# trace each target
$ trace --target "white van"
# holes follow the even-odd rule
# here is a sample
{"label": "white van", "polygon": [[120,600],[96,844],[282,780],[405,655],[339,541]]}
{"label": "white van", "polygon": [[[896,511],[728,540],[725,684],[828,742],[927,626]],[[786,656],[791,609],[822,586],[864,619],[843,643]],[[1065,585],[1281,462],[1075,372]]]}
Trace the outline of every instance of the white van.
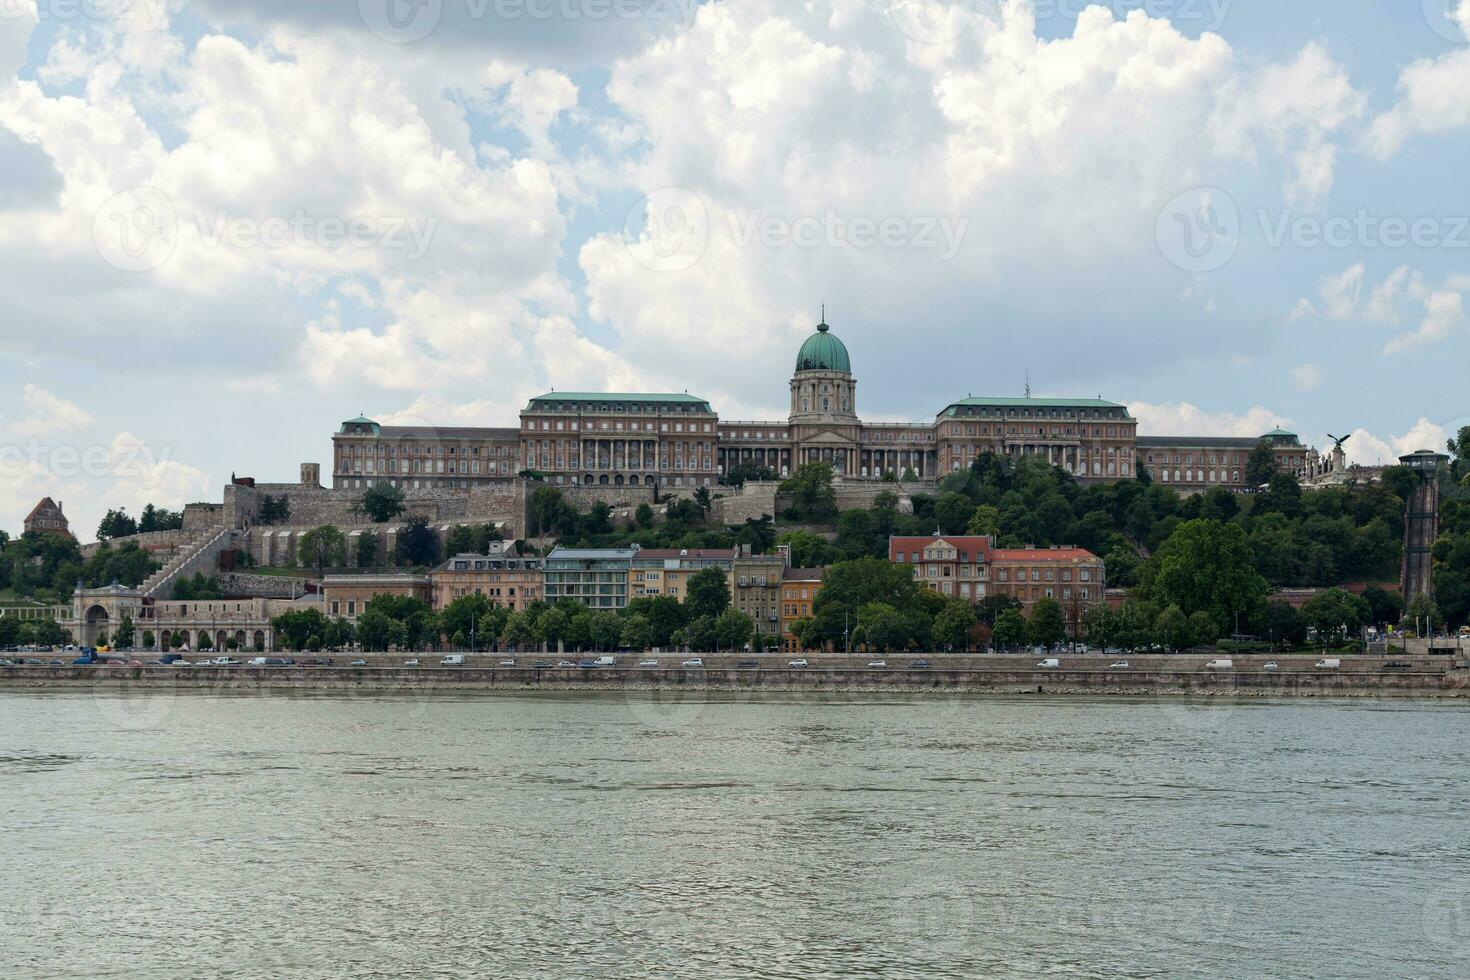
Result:
{"label": "white van", "polygon": [[268,658],[264,657],[254,657],[247,661],[247,666],[256,667],[268,666]]}
{"label": "white van", "polygon": [[612,656],[599,656],[594,662],[595,666],[600,667],[611,667],[616,666],[616,658]]}
{"label": "white van", "polygon": [[1229,659],[1217,659],[1211,661],[1204,665],[1204,669],[1212,671],[1223,670],[1230,670],[1234,669],[1233,660]]}
{"label": "white van", "polygon": [[1337,658],[1330,658],[1317,661],[1315,665],[1315,669],[1322,670],[1339,670],[1342,664],[1341,660]]}
{"label": "white van", "polygon": [[1038,669],[1058,669],[1062,666],[1060,659],[1054,658],[1048,658],[1041,661],[1036,665]]}
{"label": "white van", "polygon": [[440,662],[440,666],[448,666],[452,667],[465,666],[466,662],[465,656],[461,655],[450,655],[442,658]]}

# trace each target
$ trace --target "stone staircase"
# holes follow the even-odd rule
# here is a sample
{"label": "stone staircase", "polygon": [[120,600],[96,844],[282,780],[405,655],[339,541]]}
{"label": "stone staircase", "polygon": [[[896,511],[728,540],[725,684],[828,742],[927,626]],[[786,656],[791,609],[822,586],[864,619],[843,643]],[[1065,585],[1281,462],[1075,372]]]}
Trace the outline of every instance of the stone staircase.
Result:
{"label": "stone staircase", "polygon": [[233,544],[234,530],[228,527],[222,527],[206,532],[196,541],[179,549],[167,563],[142,583],[141,589],[145,597],[156,599],[167,599],[171,597],[174,584],[182,577],[188,577],[198,572],[213,573],[216,569],[219,555]]}

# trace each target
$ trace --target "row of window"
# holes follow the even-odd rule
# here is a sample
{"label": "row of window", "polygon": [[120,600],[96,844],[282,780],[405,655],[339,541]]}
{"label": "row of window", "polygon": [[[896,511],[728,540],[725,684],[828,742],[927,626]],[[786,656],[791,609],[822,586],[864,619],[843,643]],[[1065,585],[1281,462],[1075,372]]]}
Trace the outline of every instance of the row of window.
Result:
{"label": "row of window", "polygon": [[[618,432],[625,431],[640,432],[676,432],[681,433],[686,432],[685,422],[647,421],[640,422],[635,420],[626,423],[619,421],[612,423],[603,420],[596,426],[586,426],[583,430]],[[524,427],[525,431],[579,431],[579,424],[576,420],[536,421],[527,420]],[[711,434],[716,431],[715,424],[710,422],[700,423],[690,422],[686,431],[692,433],[702,432]]]}

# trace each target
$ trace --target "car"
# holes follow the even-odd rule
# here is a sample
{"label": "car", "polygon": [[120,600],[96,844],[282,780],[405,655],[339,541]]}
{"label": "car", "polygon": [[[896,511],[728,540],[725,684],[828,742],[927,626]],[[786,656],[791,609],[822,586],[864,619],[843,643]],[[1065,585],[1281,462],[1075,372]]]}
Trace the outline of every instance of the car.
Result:
{"label": "car", "polygon": [[641,668],[657,668],[660,662],[656,659],[646,659],[639,662],[638,666]]}
{"label": "car", "polygon": [[351,661],[349,666],[356,667],[366,667],[369,663],[364,659],[358,659]]}
{"label": "car", "polygon": [[910,669],[930,669],[932,666],[931,662],[927,660],[917,660],[910,663]]}
{"label": "car", "polygon": [[575,668],[577,665],[572,661],[563,659],[558,662],[557,667],[561,669]]}
{"label": "car", "polygon": [[167,666],[179,668],[181,667],[185,668],[194,666],[190,662],[180,657],[179,659],[167,662]]}
{"label": "car", "polygon": [[1403,661],[1392,661],[1384,664],[1384,671],[1403,671],[1413,669],[1413,664]]}
{"label": "car", "polygon": [[1280,669],[1279,663],[1275,661],[1269,661],[1263,665],[1263,670],[1268,671],[1276,671]]}
{"label": "car", "polygon": [[1119,661],[1112,663],[1109,667],[1110,670],[1122,670],[1126,671],[1131,669],[1131,664],[1127,661]]}
{"label": "car", "polygon": [[1233,660],[1229,659],[1218,659],[1207,662],[1202,668],[1207,671],[1234,670]]}
{"label": "car", "polygon": [[681,666],[685,668],[704,668],[704,661],[700,658],[691,658],[684,661]]}
{"label": "car", "polygon": [[1054,658],[1048,658],[1043,660],[1036,664],[1037,669],[1046,669],[1044,670],[1058,669],[1062,666],[1060,659]]}
{"label": "car", "polygon": [[1325,658],[1316,662],[1314,668],[1318,670],[1339,670],[1343,664],[1340,658]]}
{"label": "car", "polygon": [[541,669],[550,668],[551,664],[545,660],[537,660],[533,665],[534,668]]}
{"label": "car", "polygon": [[439,665],[442,667],[460,667],[466,665],[466,658],[462,655],[449,655],[441,658]]}
{"label": "car", "polygon": [[14,662],[8,659],[0,659],[0,667],[13,666],[15,665]]}
{"label": "car", "polygon": [[801,669],[809,667],[809,661],[805,659],[798,659],[788,662],[788,668]]}
{"label": "car", "polygon": [[246,662],[246,666],[259,667],[267,666],[269,662],[268,658],[264,657],[254,657]]}
{"label": "car", "polygon": [[886,661],[882,660],[868,662],[867,667],[870,669],[883,669],[887,667]]}
{"label": "car", "polygon": [[513,659],[504,659],[499,662],[499,667],[515,667],[517,662]]}
{"label": "car", "polygon": [[416,658],[404,660],[403,667],[413,667],[415,668],[420,666],[420,661]]}
{"label": "car", "polygon": [[608,655],[604,655],[596,658],[595,665],[599,667],[612,667],[616,666],[616,658]]}

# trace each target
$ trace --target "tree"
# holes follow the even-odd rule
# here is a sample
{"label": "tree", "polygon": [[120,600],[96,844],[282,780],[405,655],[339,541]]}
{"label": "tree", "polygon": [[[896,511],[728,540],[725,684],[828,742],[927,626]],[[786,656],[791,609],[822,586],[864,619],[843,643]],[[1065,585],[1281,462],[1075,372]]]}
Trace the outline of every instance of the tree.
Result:
{"label": "tree", "polygon": [[1048,649],[1064,641],[1066,637],[1065,617],[1061,605],[1055,599],[1043,598],[1034,603],[1026,625],[1027,636],[1031,643]]}
{"label": "tree", "polygon": [[119,624],[114,633],[114,646],[120,650],[132,650],[134,645],[136,631],[134,622],[129,614],[125,613],[121,616]]}
{"label": "tree", "polygon": [[498,635],[503,619],[508,613],[495,607],[491,600],[476,591],[454,599],[439,614],[441,635],[451,640],[455,645],[477,650],[483,644],[494,641]]}
{"label": "tree", "polygon": [[357,639],[363,650],[381,652],[389,650],[393,646],[402,646],[404,639],[403,625],[381,610],[371,608],[364,611],[357,621]]}
{"label": "tree", "polygon": [[115,538],[131,536],[138,533],[137,522],[121,509],[109,509],[99,525],[97,531],[97,540],[106,541]]}
{"label": "tree", "polygon": [[1026,622],[1019,608],[1012,607],[1001,611],[995,621],[992,634],[993,641],[1000,649],[1010,649],[1025,643],[1027,633]]}
{"label": "tree", "polygon": [[819,522],[830,520],[836,515],[836,497],[831,466],[825,463],[818,462],[804,464],[788,479],[779,484],[778,493],[791,499],[792,509],[800,521]]}
{"label": "tree", "polygon": [[[1404,607],[1402,596],[1397,592],[1392,592],[1376,587],[1369,587],[1362,594],[1370,609],[1370,623],[1375,625],[1392,624],[1398,623],[1403,619]],[[1470,450],[1469,444],[1466,449]]]}
{"label": "tree", "polygon": [[734,528],[734,544],[739,545],[749,545],[752,553],[759,554],[768,553],[776,544],[776,534],[774,524],[770,515],[763,515],[759,518],[746,520],[743,525]]}
{"label": "tree", "polygon": [[940,530],[946,533],[955,534],[967,528],[977,509],[974,501],[964,494],[955,492],[941,494],[934,506],[934,514]]}
{"label": "tree", "polygon": [[174,585],[172,598],[176,600],[215,600],[223,597],[218,577],[207,576],[201,571],[190,577],[181,577]]}
{"label": "tree", "polygon": [[687,646],[693,651],[700,652],[713,650],[716,639],[715,626],[715,619],[708,615],[702,615],[690,621],[684,629],[685,641]]}
{"label": "tree", "polygon": [[1245,482],[1252,487],[1258,487],[1266,485],[1277,471],[1277,465],[1274,451],[1269,441],[1262,439],[1256,445],[1248,456],[1245,468]]}
{"label": "tree", "polygon": [[423,517],[415,517],[410,520],[398,534],[398,555],[400,563],[418,566],[430,566],[438,563],[439,553],[439,540],[437,534]]}
{"label": "tree", "polygon": [[535,644],[537,632],[536,617],[529,611],[518,611],[511,614],[508,618],[502,632],[502,642],[518,651]]}
{"label": "tree", "polygon": [[290,520],[291,512],[288,496],[274,496],[267,494],[261,497],[257,510],[256,520],[259,524],[268,526],[283,524]]}
{"label": "tree", "polygon": [[1154,624],[1155,639],[1168,650],[1178,652],[1190,646],[1192,642],[1188,617],[1178,605],[1171,605],[1160,614]]}
{"label": "tree", "polygon": [[404,492],[399,488],[389,483],[379,481],[366,490],[357,507],[375,523],[386,523],[400,516],[404,511]]}
{"label": "tree", "polygon": [[799,568],[815,568],[824,567],[839,559],[837,549],[827,539],[807,531],[793,531],[782,535],[777,539],[778,543],[789,546],[792,566]]}
{"label": "tree", "polygon": [[1238,616],[1247,616],[1265,598],[1268,583],[1255,570],[1252,553],[1244,532],[1239,525],[1200,519],[1182,523],[1144,567],[1141,579],[1140,594],[1163,607],[1178,605],[1186,618],[1196,611],[1206,611],[1217,623],[1235,625]]}
{"label": "tree", "polygon": [[712,500],[710,491],[708,487],[701,486],[694,491],[693,500],[703,513],[707,515],[712,506]]}
{"label": "tree", "polygon": [[1301,614],[1306,623],[1315,629],[1320,639],[1337,636],[1345,640],[1353,636],[1371,617],[1371,608],[1365,599],[1341,589],[1334,588],[1324,591],[1303,604]]}
{"label": "tree", "polygon": [[630,615],[623,623],[622,642],[623,646],[633,651],[642,651],[650,649],[652,645],[653,630],[647,616],[637,615]]}
{"label": "tree", "polygon": [[156,638],[154,633],[150,630],[144,630],[142,634],[141,641],[144,648],[151,651],[156,647]]}
{"label": "tree", "polygon": [[1119,618],[1109,606],[1099,603],[1088,608],[1084,615],[1083,623],[1087,645],[1099,647],[1105,652],[1110,648],[1119,646]]}
{"label": "tree", "polygon": [[993,593],[976,603],[976,613],[978,621],[992,627],[996,624],[1001,613],[1009,609],[1020,609],[1022,605],[1019,600],[1009,594],[1001,593]]}
{"label": "tree", "polygon": [[994,506],[986,504],[976,507],[965,528],[965,533],[969,535],[998,535],[1000,531],[1000,511]]}
{"label": "tree", "polygon": [[1428,596],[1423,593],[1418,593],[1405,609],[1404,624],[1417,632],[1422,630],[1425,635],[1430,635],[1439,624],[1443,622],[1437,604]]}
{"label": "tree", "polygon": [[[281,615],[272,620],[272,626],[278,642],[284,649],[296,651],[307,649],[311,637],[320,638],[327,630],[328,619],[320,610],[314,609],[292,611]],[[175,647],[186,646],[188,641],[176,632],[171,645]]]}
{"label": "tree", "polygon": [[621,640],[623,623],[617,614],[609,611],[601,611],[590,614],[589,632],[592,645],[598,651],[611,651],[617,648]]}
{"label": "tree", "polygon": [[639,504],[634,513],[634,520],[638,527],[643,528],[652,528],[654,521],[654,513],[652,507],[646,502]]}
{"label": "tree", "polygon": [[733,650],[743,649],[750,640],[754,630],[754,624],[749,616],[735,609],[726,609],[715,619],[714,628],[718,649]]}
{"label": "tree", "polygon": [[316,568],[319,577],[324,576],[326,568],[343,566],[346,562],[347,549],[345,537],[339,529],[333,525],[323,525],[303,534],[297,544],[297,558],[304,566]]}
{"label": "tree", "polygon": [[909,636],[904,618],[897,609],[886,603],[874,602],[863,605],[859,611],[859,629],[862,639],[873,649],[883,652],[907,648]]}
{"label": "tree", "polygon": [[1266,608],[1263,627],[1259,632],[1266,637],[1274,649],[1278,644],[1288,648],[1304,646],[1306,639],[1306,624],[1299,612],[1289,604],[1284,602],[1270,602]]}
{"label": "tree", "polygon": [[375,533],[359,533],[357,538],[356,551],[356,566],[362,568],[371,568],[376,563],[379,543]]}
{"label": "tree", "polygon": [[962,601],[954,601],[947,604],[934,619],[933,634],[935,642],[952,651],[955,647],[963,647],[968,651],[971,632],[978,621],[974,610],[969,604]]}
{"label": "tree", "polygon": [[730,601],[730,592],[724,571],[716,567],[707,567],[689,576],[686,587],[686,614],[689,620],[702,616],[716,617],[728,608]]}
{"label": "tree", "polygon": [[183,525],[183,512],[170,511],[164,508],[158,508],[150,502],[145,507],[140,516],[137,527],[138,533],[146,533],[181,529]]}

